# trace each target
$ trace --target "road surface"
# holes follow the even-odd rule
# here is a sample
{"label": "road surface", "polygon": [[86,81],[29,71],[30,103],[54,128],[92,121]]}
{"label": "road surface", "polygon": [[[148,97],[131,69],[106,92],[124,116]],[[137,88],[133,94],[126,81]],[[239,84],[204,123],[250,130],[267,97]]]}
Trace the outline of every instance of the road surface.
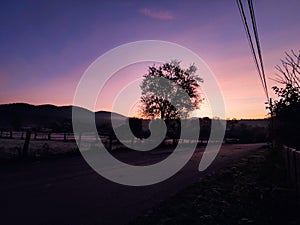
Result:
{"label": "road surface", "polygon": [[[193,156],[184,168],[174,176],[167,180],[158,184],[144,187],[134,187],[117,184],[107,180],[99,175],[90,168],[81,156],[74,156],[66,158],[54,159],[37,162],[26,163],[1,166],[0,177],[1,181],[0,192],[1,205],[0,208],[0,223],[7,225],[19,224],[34,225],[67,225],[126,224],[142,213],[146,210],[154,206],[195,182],[207,174],[221,169],[237,161],[243,157],[254,152],[265,144],[248,144],[246,145],[236,144],[234,145],[223,145],[218,156],[209,168],[205,171],[200,173],[198,167],[203,151],[203,147],[196,150]],[[163,159],[168,156],[168,151],[163,149],[153,153],[149,153],[145,152],[139,155],[132,156],[130,152],[116,152],[115,156],[120,159],[136,164],[149,164]]]}

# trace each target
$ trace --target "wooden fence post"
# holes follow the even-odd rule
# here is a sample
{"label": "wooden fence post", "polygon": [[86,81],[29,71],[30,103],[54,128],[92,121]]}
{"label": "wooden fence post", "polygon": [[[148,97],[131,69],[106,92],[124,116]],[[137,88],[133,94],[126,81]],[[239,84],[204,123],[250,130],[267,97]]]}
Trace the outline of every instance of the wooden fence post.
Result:
{"label": "wooden fence post", "polygon": [[113,138],[111,134],[109,137],[109,151],[113,150],[112,149],[112,140]]}
{"label": "wooden fence post", "polygon": [[28,156],[28,152],[29,146],[31,135],[31,131],[26,131],[26,135],[24,144],[23,149],[22,155],[24,158]]}
{"label": "wooden fence post", "polygon": [[296,166],[297,164],[296,172],[297,180],[298,194],[300,194],[300,153],[298,152],[296,152]]}
{"label": "wooden fence post", "polygon": [[78,146],[82,145],[81,144],[82,133],[80,131],[78,139]]}
{"label": "wooden fence post", "polygon": [[293,169],[292,173],[293,171],[294,180],[293,178],[295,185],[296,189],[298,190],[298,183],[297,168],[297,161],[296,156],[297,158],[297,154],[296,150],[293,150],[292,153],[293,165],[294,165]]}

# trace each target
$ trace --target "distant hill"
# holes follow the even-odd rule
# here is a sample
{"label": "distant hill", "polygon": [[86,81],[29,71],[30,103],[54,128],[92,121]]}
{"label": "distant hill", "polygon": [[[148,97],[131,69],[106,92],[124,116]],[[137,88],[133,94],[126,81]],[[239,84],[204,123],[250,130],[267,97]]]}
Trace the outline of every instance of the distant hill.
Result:
{"label": "distant hill", "polygon": [[[0,128],[10,129],[31,128],[47,128],[58,129],[64,126],[70,126],[72,121],[72,106],[57,106],[48,104],[44,105],[34,105],[23,103],[14,103],[12,104],[4,104],[0,105]],[[110,112],[104,111],[95,112],[95,120],[98,126],[109,126],[111,118],[121,123],[126,120],[126,117],[117,113]],[[77,109],[86,111],[88,113],[94,113],[86,109],[77,107]],[[70,129],[70,127],[67,128]]]}
{"label": "distant hill", "polygon": [[[42,105],[34,105],[23,103],[15,103],[11,104],[0,104],[0,129],[9,129],[32,128],[39,129],[44,128],[48,128],[56,130],[66,129],[68,130],[72,130],[72,106],[57,106],[48,104]],[[127,118],[127,117],[117,113],[105,111],[99,111],[94,113],[97,126],[97,127],[101,127],[107,130],[111,129],[111,117],[118,125],[122,125]],[[266,119],[244,119],[235,121],[238,124],[244,124],[248,126],[257,127],[267,127],[269,121]],[[76,107],[78,110],[82,110],[88,113],[93,113],[87,109]]]}
{"label": "distant hill", "polygon": [[237,120],[239,124],[244,124],[248,126],[257,127],[268,127],[269,123],[269,120],[267,119],[240,119],[242,120]]}

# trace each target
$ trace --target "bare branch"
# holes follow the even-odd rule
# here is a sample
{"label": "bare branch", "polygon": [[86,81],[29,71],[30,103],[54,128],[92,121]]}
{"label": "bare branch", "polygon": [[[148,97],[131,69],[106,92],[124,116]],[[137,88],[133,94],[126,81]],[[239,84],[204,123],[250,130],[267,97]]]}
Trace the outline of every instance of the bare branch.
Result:
{"label": "bare branch", "polygon": [[275,68],[279,73],[280,74],[275,74],[275,78],[271,79],[281,84],[288,84],[292,86],[292,87],[299,88],[300,86],[300,50],[298,55],[292,50],[291,49],[291,53],[285,52],[286,57],[285,55],[284,59],[280,59],[281,65],[276,65]]}

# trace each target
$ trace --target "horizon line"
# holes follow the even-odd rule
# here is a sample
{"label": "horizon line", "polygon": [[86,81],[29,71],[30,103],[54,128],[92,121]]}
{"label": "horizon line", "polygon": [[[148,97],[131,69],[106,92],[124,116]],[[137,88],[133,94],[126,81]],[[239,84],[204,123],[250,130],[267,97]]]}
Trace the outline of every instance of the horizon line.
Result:
{"label": "horizon line", "polygon": [[[144,118],[139,116],[133,115],[135,116],[126,116],[121,113],[109,110],[102,109],[93,111],[88,109],[81,106],[74,105],[70,104],[63,105],[59,104],[49,103],[37,104],[26,102],[10,102],[8,103],[0,103],[0,107],[2,105],[24,104],[26,105],[37,106],[46,106],[63,107],[77,107],[85,109],[90,111],[94,113],[101,112],[106,112],[115,113],[128,118],[135,118],[146,119]],[[268,115],[264,117],[247,118],[243,117],[234,117],[230,118],[230,117],[225,118],[222,119],[224,120],[260,120],[269,119]],[[213,117],[206,115],[201,116],[203,117],[198,117],[194,116],[188,117],[191,118],[203,118],[207,117],[212,119],[215,117],[221,119],[221,118],[217,116],[213,116]]]}

